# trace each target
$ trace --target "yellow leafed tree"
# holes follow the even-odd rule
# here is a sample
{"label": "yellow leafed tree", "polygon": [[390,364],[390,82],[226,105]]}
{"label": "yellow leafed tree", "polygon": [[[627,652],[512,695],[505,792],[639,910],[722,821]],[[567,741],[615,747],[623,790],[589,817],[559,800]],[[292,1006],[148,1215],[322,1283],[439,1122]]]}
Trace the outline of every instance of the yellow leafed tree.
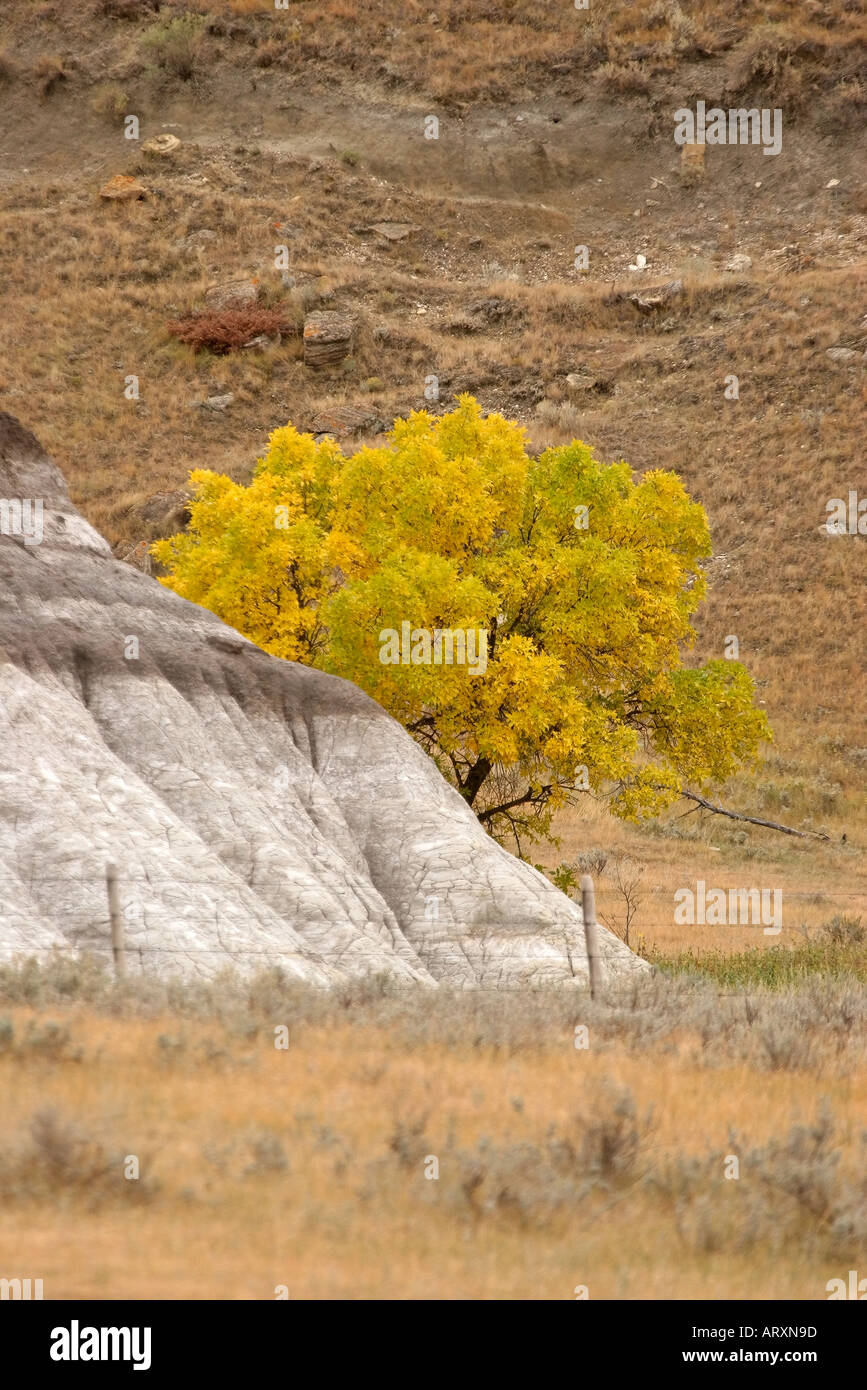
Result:
{"label": "yellow leafed tree", "polygon": [[626,462],[603,465],[581,441],[530,455],[522,429],[463,395],[454,410],[437,418],[422,410],[396,422],[384,445],[347,456],[330,440],[319,443],[288,426],[275,431],[248,487],[203,470],[191,474],[194,491],[189,530],[152,548],[168,572],[162,582],[210,610],[276,656],[313,664],[354,681],[401,721],[450,778],[492,834],[517,844],[549,834],[553,813],[586,792],[607,795],[615,813],[632,818],[657,813],[689,785],[701,789],[727,778],[770,736],[765,715],[755,706],[753,682],[742,665],[729,659],[685,667],[682,654],[694,641],[691,619],[706,590],[700,562],[711,553],[707,517],[673,473],[649,472],[636,483]]}

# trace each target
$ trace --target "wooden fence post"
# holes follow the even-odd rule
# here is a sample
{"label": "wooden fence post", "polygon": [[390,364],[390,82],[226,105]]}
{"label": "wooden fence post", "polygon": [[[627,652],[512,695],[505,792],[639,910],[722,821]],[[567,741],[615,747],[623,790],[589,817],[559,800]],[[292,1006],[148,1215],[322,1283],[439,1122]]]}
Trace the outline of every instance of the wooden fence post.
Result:
{"label": "wooden fence post", "polygon": [[116,975],[119,979],[124,976],[126,967],[123,925],[120,903],[117,870],[113,864],[107,864],[106,869],[106,879],[108,895],[112,948]]}
{"label": "wooden fence post", "polygon": [[581,895],[591,999],[596,1000],[600,981],[600,974],[597,927],[593,879],[588,873],[580,878]]}

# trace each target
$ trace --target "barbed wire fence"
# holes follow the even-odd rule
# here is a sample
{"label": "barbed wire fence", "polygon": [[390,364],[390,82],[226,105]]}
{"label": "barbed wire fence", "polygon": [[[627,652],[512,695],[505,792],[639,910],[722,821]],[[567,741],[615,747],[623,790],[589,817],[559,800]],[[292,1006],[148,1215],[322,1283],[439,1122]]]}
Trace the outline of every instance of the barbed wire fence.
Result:
{"label": "barbed wire fence", "polygon": [[[275,961],[283,957],[327,966],[327,960],[302,939],[295,946],[256,946],[219,940],[213,946],[165,945],[127,940],[126,927],[142,919],[147,893],[170,889],[180,893],[191,887],[228,890],[227,878],[147,875],[143,877],[123,875],[113,862],[105,866],[105,911],[86,907],[63,914],[76,938],[64,947],[57,945],[47,949],[76,956],[88,950],[111,956],[118,981],[127,974],[127,953],[137,958],[141,967],[145,956],[211,956],[238,963],[251,956]],[[595,998],[601,989],[601,959],[596,902],[596,885],[590,874],[581,875],[580,894],[591,997]],[[817,905],[830,899],[833,903],[858,901],[867,909],[867,890],[786,890],[786,899]],[[67,889],[78,883],[92,894],[97,891],[98,879],[57,875],[39,875],[39,885],[61,884]],[[212,918],[192,916],[182,905],[178,910],[179,925],[199,931],[212,931],[220,918],[217,910]],[[670,928],[677,924],[673,915],[648,914],[642,910],[639,937],[646,941],[646,931]],[[735,927],[750,931],[762,927],[762,922],[699,923],[726,931]],[[617,888],[605,886],[599,888],[600,899],[617,899]],[[606,925],[607,912],[602,908],[602,928],[623,941],[615,926]],[[239,893],[256,894],[255,883],[238,883]],[[172,911],[172,904],[163,900],[159,905],[163,913]],[[429,932],[432,921],[425,918]]]}

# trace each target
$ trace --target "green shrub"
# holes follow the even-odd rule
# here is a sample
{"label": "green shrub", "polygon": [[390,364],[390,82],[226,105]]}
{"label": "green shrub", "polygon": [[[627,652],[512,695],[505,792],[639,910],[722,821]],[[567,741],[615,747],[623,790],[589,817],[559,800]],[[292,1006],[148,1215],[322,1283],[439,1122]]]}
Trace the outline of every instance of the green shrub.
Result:
{"label": "green shrub", "polygon": [[197,67],[204,35],[204,17],[196,15],[180,15],[170,20],[157,23],[150,27],[142,37],[142,45],[149,51],[160,66],[183,80],[189,80],[194,74]]}

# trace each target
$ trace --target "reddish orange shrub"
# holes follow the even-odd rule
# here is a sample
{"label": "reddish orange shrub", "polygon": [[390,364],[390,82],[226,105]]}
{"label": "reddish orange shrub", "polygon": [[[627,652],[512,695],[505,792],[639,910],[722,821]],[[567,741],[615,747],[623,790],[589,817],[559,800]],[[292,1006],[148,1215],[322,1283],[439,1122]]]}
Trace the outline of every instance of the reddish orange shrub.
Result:
{"label": "reddish orange shrub", "polygon": [[294,327],[279,310],[254,307],[203,311],[187,315],[167,323],[168,332],[179,341],[191,346],[197,351],[205,349],[221,355],[243,346],[261,334],[269,337],[294,332]]}

